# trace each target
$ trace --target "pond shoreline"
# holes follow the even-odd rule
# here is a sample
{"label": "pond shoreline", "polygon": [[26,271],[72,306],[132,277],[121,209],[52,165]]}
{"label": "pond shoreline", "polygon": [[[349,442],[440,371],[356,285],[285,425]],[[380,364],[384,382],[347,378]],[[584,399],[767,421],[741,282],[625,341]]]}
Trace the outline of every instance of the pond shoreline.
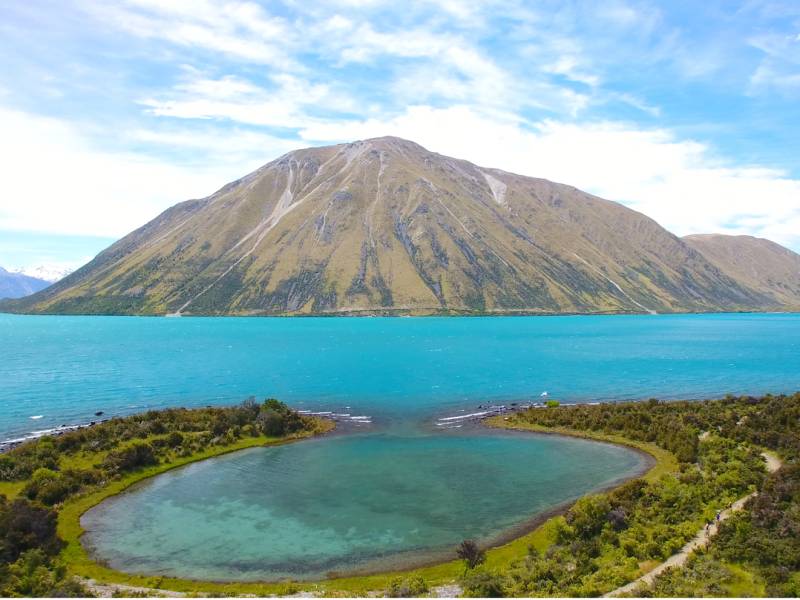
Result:
{"label": "pond shoreline", "polygon": [[[158,576],[128,573],[105,567],[90,549],[86,548],[80,539],[83,533],[79,520],[86,511],[112,496],[128,490],[136,484],[167,471],[190,464],[186,462],[146,475],[134,478],[123,486],[89,503],[84,503],[79,513],[71,515],[77,523],[80,533],[76,541],[80,546],[77,569],[72,569],[77,575],[124,584],[148,585],[157,582],[157,586],[181,591],[208,590],[215,593],[233,589],[246,590],[272,591],[286,585],[286,579],[257,581],[195,580],[176,577]],[[484,545],[490,554],[506,552],[513,546],[522,544],[523,540],[534,535],[552,519],[564,513],[579,497],[605,492],[651,471],[659,462],[659,457],[635,444],[619,440],[602,439],[598,436],[585,435],[580,432],[552,431],[532,431],[527,428],[509,426],[501,414],[480,421],[476,426],[485,430],[495,429],[582,438],[596,442],[623,446],[636,452],[645,459],[639,468],[604,485],[538,513],[518,524],[493,536]],[[359,583],[369,586],[369,580],[382,580],[396,574],[441,569],[452,570],[460,565],[453,551],[435,550],[422,557],[418,551],[409,551],[407,562],[396,554],[373,566],[343,571],[331,572],[328,578],[303,580],[293,584],[305,589],[317,586],[333,589],[350,589]],[[256,444],[196,458],[195,462],[246,449],[261,446]],[[319,435],[327,435],[332,432],[345,433],[332,427]],[[313,436],[306,436],[293,441],[299,441]]]}

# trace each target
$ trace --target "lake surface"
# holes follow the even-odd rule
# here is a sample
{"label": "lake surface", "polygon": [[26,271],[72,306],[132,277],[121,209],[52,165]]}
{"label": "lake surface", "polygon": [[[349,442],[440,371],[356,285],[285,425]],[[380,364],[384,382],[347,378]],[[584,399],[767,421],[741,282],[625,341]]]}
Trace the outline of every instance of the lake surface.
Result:
{"label": "lake surface", "polygon": [[84,515],[85,544],[112,567],[122,571],[213,580],[320,579],[330,573],[357,570],[386,570],[436,559],[454,558],[452,549],[466,537],[488,542],[563,502],[642,470],[646,460],[635,452],[615,446],[564,437],[476,430],[469,432],[411,435],[380,433],[337,436],[272,448],[258,448],[206,461],[156,477],[119,496],[102,503]]}
{"label": "lake surface", "polygon": [[276,397],[298,408],[345,411],[372,416],[379,427],[421,422],[480,403],[536,399],[543,390],[563,401],[698,398],[716,397],[729,393],[793,392],[800,389],[800,314],[711,315],[419,318],[193,318],[81,317],[0,315],[0,440],[37,430],[92,420],[98,410],[109,416],[168,406],[192,406],[239,401],[250,395]]}
{"label": "lake surface", "polygon": [[800,389],[800,315],[729,315],[599,316],[472,318],[182,318],[0,316],[0,439],[10,439],[65,424],[86,423],[102,410],[103,418],[162,407],[233,403],[251,395],[276,397],[299,409],[343,412],[364,417],[356,431],[276,448],[257,449],[209,461],[158,477],[86,513],[87,538],[99,557],[124,570],[202,578],[244,580],[320,576],[332,571],[381,568],[441,557],[464,537],[494,541],[545,510],[641,470],[643,457],[627,449],[567,438],[490,432],[468,424],[459,429],[438,429],[437,419],[475,410],[480,404],[536,400],[543,390],[564,402],[657,398],[705,398],[725,395],[793,392]]}

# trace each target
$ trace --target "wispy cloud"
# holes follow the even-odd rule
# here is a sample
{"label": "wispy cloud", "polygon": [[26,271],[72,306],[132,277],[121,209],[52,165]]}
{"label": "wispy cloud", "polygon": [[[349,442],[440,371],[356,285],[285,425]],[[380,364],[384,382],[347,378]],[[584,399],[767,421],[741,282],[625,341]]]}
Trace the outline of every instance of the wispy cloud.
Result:
{"label": "wispy cloud", "polygon": [[763,55],[760,63],[750,79],[752,93],[777,91],[791,93],[800,93],[800,35],[786,34],[762,34],[749,39],[749,44],[760,51]]}
{"label": "wispy cloud", "polygon": [[284,19],[270,15],[259,5],[253,2],[196,0],[190,2],[183,0],[167,2],[156,0],[124,0],[118,3],[104,4],[88,2],[83,5],[84,9],[103,22],[141,38],[158,39],[180,46],[221,53],[234,58],[277,66],[283,68],[299,66],[285,49],[293,45],[297,31],[290,27]]}
{"label": "wispy cloud", "polygon": [[645,0],[528,1],[522,0],[422,0],[410,4],[386,0],[328,0],[324,2],[233,0],[122,0],[115,2],[71,0],[44,11],[28,3],[0,4],[0,91],[1,159],[9,174],[5,198],[0,200],[0,228],[118,235],[137,226],[175,201],[205,194],[286,150],[305,145],[392,134],[414,139],[433,149],[491,166],[567,182],[640,209],[677,232],[725,231],[761,234],[800,247],[798,218],[797,95],[800,90],[800,8],[785,0],[732,3],[722,0],[686,5]]}
{"label": "wispy cloud", "polygon": [[105,236],[121,236],[149,220],[176,201],[205,196],[251,169],[275,154],[277,150],[264,146],[261,157],[253,152],[249,161],[243,164],[205,165],[201,168],[174,164],[135,152],[118,153],[101,150],[77,128],[63,121],[0,108],[0,129],[5,133],[0,140],[0,161],[4,166],[4,192],[0,200],[0,230],[37,231],[65,234]]}
{"label": "wispy cloud", "polygon": [[235,76],[226,76],[216,79],[194,77],[177,85],[157,98],[144,98],[139,101],[152,115],[185,119],[223,119],[241,123],[265,126],[295,128],[310,121],[309,109],[319,108],[332,112],[352,110],[355,105],[347,96],[333,91],[325,84],[316,84],[289,74],[279,74],[271,76],[269,83],[261,86]]}

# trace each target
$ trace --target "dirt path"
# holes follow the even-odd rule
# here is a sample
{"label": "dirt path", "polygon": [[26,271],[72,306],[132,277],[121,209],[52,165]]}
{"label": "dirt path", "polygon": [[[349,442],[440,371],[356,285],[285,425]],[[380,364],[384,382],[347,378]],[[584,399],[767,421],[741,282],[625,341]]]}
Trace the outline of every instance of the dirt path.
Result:
{"label": "dirt path", "polygon": [[95,597],[106,598],[114,597],[114,594],[123,594],[128,597],[136,595],[145,595],[157,597],[169,597],[176,598],[185,597],[186,593],[151,588],[132,586],[121,584],[107,584],[99,583],[92,579],[86,579],[81,581],[91,592]]}
{"label": "dirt path", "polygon": [[438,598],[455,598],[460,597],[463,592],[463,590],[461,586],[457,584],[451,584],[438,586],[432,588],[432,596]]}
{"label": "dirt path", "polygon": [[[679,551],[657,567],[630,583],[604,595],[604,597],[614,597],[633,592],[641,585],[651,585],[657,576],[661,574],[669,568],[682,566],[693,552],[698,549],[707,546],[710,541],[717,533],[719,523],[725,520],[734,513],[742,509],[746,502],[758,493],[754,492],[737,500],[727,509],[723,510],[720,514],[718,521],[714,522],[708,529],[704,528],[699,531],[696,536]],[[771,473],[776,471],[782,466],[782,462],[774,453],[766,451],[761,454],[765,458],[767,471]]]}

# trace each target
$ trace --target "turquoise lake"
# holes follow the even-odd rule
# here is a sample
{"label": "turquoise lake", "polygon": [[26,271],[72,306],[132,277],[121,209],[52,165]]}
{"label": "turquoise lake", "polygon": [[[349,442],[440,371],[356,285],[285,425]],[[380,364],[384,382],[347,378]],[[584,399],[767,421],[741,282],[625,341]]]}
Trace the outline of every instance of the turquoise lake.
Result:
{"label": "turquoise lake", "polygon": [[789,393],[800,389],[800,314],[722,314],[700,315],[451,318],[213,318],[63,317],[0,315],[0,439],[14,439],[60,426],[125,414],[152,408],[234,403],[251,395],[276,397],[301,410],[338,412],[363,417],[339,434],[277,448],[254,449],[201,463],[157,477],[85,514],[86,541],[99,558],[122,570],[218,580],[248,580],[321,577],[329,573],[379,569],[446,557],[458,541],[471,536],[489,544],[524,528],[533,518],[569,500],[640,472],[646,466],[641,455],[623,448],[563,437],[501,433],[468,423],[457,429],[437,429],[437,419],[476,411],[480,405],[538,400],[543,391],[564,402],[721,397],[725,394]]}
{"label": "turquoise lake", "polygon": [[0,314],[0,440],[60,425],[90,421],[101,409],[108,416],[168,406],[189,406],[237,402],[250,395],[276,397],[298,408],[345,411],[374,416],[376,425],[426,421],[461,408],[472,408],[483,402],[537,399],[542,390],[563,401],[622,400],[655,397],[664,399],[717,397],[726,393],[745,394],[791,392],[800,389],[800,314],[423,318],[183,318],[21,316]]}

